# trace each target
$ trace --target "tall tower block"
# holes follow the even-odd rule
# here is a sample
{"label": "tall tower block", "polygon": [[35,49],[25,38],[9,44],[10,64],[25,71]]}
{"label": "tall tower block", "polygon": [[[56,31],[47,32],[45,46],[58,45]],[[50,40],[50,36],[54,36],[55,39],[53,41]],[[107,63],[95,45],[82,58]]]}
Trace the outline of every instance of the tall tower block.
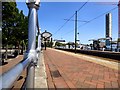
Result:
{"label": "tall tower block", "polygon": [[112,15],[113,14],[109,13],[107,14],[106,15],[106,38],[111,37],[112,37]]}
{"label": "tall tower block", "polygon": [[[112,15],[113,14],[109,13],[107,14],[106,15],[106,38],[113,38],[112,37]],[[106,46],[110,46],[110,40],[108,39],[106,41]]]}

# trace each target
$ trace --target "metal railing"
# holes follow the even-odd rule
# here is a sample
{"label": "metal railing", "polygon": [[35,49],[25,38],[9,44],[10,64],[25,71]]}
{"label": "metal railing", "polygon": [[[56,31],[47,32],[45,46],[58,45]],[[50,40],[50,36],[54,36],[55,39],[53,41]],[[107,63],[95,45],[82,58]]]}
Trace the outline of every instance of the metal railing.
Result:
{"label": "metal railing", "polygon": [[[27,76],[25,88],[27,89],[28,88],[34,88],[34,78],[35,66],[37,62],[39,53],[41,49],[41,45],[40,42],[41,43],[40,39],[41,35],[40,34],[39,27],[38,18],[37,11],[39,8],[39,6],[40,0],[36,0],[30,1],[32,0],[27,0],[26,2],[29,9],[29,14],[28,18],[29,16],[28,29],[28,49],[25,55],[23,60],[8,71],[4,73],[1,75],[0,76],[0,89],[7,89],[12,87],[14,83],[19,77],[25,68],[27,68]],[[38,29],[38,44],[39,42],[37,49],[36,51],[36,29]]]}

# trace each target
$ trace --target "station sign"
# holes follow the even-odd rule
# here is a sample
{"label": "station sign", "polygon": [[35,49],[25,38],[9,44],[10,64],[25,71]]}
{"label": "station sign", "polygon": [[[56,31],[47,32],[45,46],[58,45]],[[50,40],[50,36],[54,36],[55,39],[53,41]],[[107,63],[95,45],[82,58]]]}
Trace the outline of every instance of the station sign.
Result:
{"label": "station sign", "polygon": [[42,33],[41,36],[41,37],[46,39],[51,37],[53,35],[49,32],[46,31]]}

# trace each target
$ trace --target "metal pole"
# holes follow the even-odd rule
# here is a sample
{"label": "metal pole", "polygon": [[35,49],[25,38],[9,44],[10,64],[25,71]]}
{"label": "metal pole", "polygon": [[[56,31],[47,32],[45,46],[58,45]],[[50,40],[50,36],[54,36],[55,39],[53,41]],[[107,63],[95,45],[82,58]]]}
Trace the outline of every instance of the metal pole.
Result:
{"label": "metal pole", "polygon": [[119,39],[120,41],[120,0],[119,0],[118,5],[118,34],[117,47],[117,51],[119,51],[120,43]]}
{"label": "metal pole", "polygon": [[35,51],[36,41],[36,9],[34,8],[30,8],[29,11],[29,19],[28,32],[28,51],[30,52],[34,52]]}
{"label": "metal pole", "polygon": [[0,90],[5,89],[10,89],[18,78],[21,74],[24,69],[28,66],[31,61],[31,60],[32,59],[28,58],[24,60],[21,60],[23,61],[19,63],[12,68],[8,71],[4,73],[1,75],[0,76]]}
{"label": "metal pole", "polygon": [[36,46],[36,35],[37,21],[37,11],[39,7],[38,3],[37,5],[36,2],[32,2],[28,1],[27,3],[29,10],[29,15],[28,30],[28,57],[31,57],[32,59],[32,61],[27,69],[27,77],[26,86],[27,90],[29,88],[34,88],[34,78],[35,64],[34,62],[36,61],[33,61],[37,59],[36,55],[37,57],[35,48]]}
{"label": "metal pole", "polygon": [[112,36],[111,38],[111,52],[112,50]]}
{"label": "metal pole", "polygon": [[76,53],[77,41],[77,12],[76,10],[75,17],[75,53]]}
{"label": "metal pole", "polygon": [[51,39],[51,49],[53,44],[52,43],[52,36]]}
{"label": "metal pole", "polygon": [[45,51],[46,49],[46,40],[47,42],[46,38],[44,43],[45,47]]}
{"label": "metal pole", "polygon": [[29,89],[33,89],[34,87],[34,82],[35,70],[35,64],[33,62],[28,66],[27,71],[27,79],[26,88]]}
{"label": "metal pole", "polygon": [[37,51],[40,52],[41,48],[41,36],[39,32],[38,37],[38,42]]}
{"label": "metal pole", "polygon": [[38,38],[39,39],[38,42],[38,46],[41,51],[41,35],[39,35]]}
{"label": "metal pole", "polygon": [[38,44],[37,42],[38,45],[36,50],[37,54],[37,58],[36,65],[37,63],[39,59],[38,60],[41,49],[41,37],[40,32],[39,30],[38,37]]}

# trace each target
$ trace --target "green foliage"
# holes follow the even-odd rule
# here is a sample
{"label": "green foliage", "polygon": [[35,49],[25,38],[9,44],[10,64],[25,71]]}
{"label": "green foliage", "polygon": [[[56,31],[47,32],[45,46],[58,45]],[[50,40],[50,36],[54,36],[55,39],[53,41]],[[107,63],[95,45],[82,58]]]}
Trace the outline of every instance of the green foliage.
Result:
{"label": "green foliage", "polygon": [[2,44],[5,45],[7,44],[5,43],[10,44],[15,45],[15,46],[20,44],[20,43],[24,38],[24,40],[27,39],[28,22],[28,17],[24,16],[23,11],[19,11],[17,7],[15,6],[17,6],[16,2],[2,2]]}
{"label": "green foliage", "polygon": [[47,47],[51,47],[52,44],[53,46],[53,42],[49,41],[46,42]]}

